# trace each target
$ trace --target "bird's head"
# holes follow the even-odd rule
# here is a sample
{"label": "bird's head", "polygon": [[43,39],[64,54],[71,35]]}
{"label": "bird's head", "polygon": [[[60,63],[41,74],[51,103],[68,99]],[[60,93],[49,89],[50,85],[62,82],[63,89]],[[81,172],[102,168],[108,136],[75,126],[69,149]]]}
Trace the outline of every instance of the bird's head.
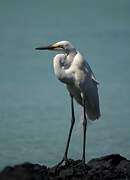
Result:
{"label": "bird's head", "polygon": [[70,52],[75,50],[75,49],[69,41],[61,41],[57,42],[47,46],[42,46],[34,49],[39,50],[49,50],[56,51],[60,51],[64,53],[68,53],[67,54]]}

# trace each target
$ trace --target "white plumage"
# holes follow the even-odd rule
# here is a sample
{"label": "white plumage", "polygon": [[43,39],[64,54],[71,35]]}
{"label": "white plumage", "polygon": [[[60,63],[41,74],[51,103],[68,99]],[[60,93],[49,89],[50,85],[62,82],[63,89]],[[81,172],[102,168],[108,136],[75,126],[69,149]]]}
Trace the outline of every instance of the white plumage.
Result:
{"label": "white plumage", "polygon": [[[68,54],[59,54],[54,57],[53,62],[54,66],[54,70],[55,74],[60,81],[66,84],[67,88],[70,93],[75,99],[79,104],[83,106],[83,95],[86,99],[86,109],[87,115],[90,120],[94,120],[99,118],[100,117],[99,100],[98,93],[98,89],[97,87],[98,83],[89,65],[84,59],[80,53],[74,48],[72,48],[72,45],[70,45],[71,49]],[[68,48],[70,43],[66,41],[62,41],[57,43],[58,45],[61,44],[67,45]]]}
{"label": "white plumage", "polygon": [[[98,93],[98,83],[89,65],[82,56],[79,51],[76,50],[70,42],[66,41],[62,41],[55,43],[45,47],[40,47],[35,49],[40,50],[50,50],[57,51],[60,53],[55,56],[53,60],[54,72],[56,76],[62,83],[66,84],[66,86],[70,94],[71,100],[72,120],[67,143],[64,155],[62,161],[57,165],[60,165],[63,161],[67,161],[67,157],[69,145],[73,127],[75,122],[75,120],[73,98],[83,107],[84,113],[83,130],[84,128],[83,141],[83,152],[82,161],[84,165],[85,163],[85,153],[86,135],[87,119],[94,120],[98,119],[100,116],[99,98]],[[87,113],[87,117],[86,116]]]}

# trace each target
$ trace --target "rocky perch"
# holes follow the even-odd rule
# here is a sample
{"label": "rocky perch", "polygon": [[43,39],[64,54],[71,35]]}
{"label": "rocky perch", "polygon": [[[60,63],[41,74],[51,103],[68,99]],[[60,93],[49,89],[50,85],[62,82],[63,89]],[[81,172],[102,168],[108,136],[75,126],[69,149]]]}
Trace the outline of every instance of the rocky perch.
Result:
{"label": "rocky perch", "polygon": [[103,157],[90,160],[84,167],[79,159],[75,161],[70,159],[65,165],[60,166],[57,170],[56,172],[55,167],[49,168],[43,165],[28,163],[29,162],[22,164],[13,166],[13,167],[9,166],[3,169],[0,173],[0,180],[130,180],[130,161],[118,154],[114,154],[110,155],[104,156]]}

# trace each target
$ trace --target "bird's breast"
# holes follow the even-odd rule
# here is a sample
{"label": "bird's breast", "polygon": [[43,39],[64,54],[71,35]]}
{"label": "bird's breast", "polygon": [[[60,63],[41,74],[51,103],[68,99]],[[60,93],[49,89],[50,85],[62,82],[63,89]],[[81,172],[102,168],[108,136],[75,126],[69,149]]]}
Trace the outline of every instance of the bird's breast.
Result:
{"label": "bird's breast", "polygon": [[85,73],[84,75],[83,71],[77,69],[75,72],[75,85],[78,87],[76,88],[80,88],[80,84],[84,82],[85,80]]}

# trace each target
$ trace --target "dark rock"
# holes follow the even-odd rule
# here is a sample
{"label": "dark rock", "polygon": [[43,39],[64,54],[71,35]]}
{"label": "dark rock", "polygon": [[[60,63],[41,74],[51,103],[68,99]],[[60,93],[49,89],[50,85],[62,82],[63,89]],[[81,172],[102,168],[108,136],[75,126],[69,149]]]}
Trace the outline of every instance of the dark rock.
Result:
{"label": "dark rock", "polygon": [[111,154],[113,155],[103,156],[103,157],[90,160],[85,166],[82,163],[82,161],[78,160],[75,161],[70,159],[68,162],[61,166],[56,169],[56,166],[51,168],[47,168],[46,166],[37,164],[34,164],[27,162],[23,164],[12,166],[14,167],[8,166],[0,172],[0,180],[130,180],[130,161],[118,154]]}
{"label": "dark rock", "polygon": [[62,169],[64,170],[60,171],[59,176],[62,177],[72,177],[74,172],[73,167],[72,168]]}

